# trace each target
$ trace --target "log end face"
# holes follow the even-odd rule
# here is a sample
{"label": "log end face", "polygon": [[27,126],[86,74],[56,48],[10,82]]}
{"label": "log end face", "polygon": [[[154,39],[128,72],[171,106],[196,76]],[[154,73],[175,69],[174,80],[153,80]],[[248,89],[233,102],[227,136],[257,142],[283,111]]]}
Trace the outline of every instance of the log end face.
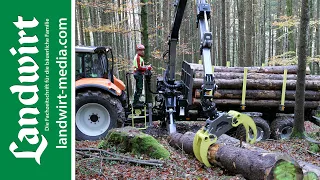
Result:
{"label": "log end face", "polygon": [[220,145],[218,144],[214,144],[210,146],[208,152],[208,161],[212,164],[218,164],[218,162],[216,160],[216,155],[220,147]]}
{"label": "log end face", "polygon": [[273,167],[268,174],[266,179],[278,180],[284,180],[299,179],[303,179],[303,172],[300,166],[294,162],[282,160],[279,160]]}

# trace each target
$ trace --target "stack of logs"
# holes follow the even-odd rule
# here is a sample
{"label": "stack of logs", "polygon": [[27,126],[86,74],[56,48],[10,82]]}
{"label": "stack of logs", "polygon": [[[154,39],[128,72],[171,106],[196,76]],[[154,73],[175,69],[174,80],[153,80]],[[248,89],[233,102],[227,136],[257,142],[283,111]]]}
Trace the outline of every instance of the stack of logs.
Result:
{"label": "stack of logs", "polygon": [[[281,98],[284,74],[284,70],[287,69],[287,75],[285,97],[285,107],[294,107],[295,103],[295,94],[297,74],[297,66],[267,66],[265,67],[248,67],[247,76],[246,89],[245,106],[248,107],[252,106],[264,108],[265,107],[279,107],[281,103]],[[217,106],[235,105],[240,107],[241,103],[242,95],[244,68],[242,67],[227,67],[215,66],[214,71],[215,81],[218,86],[218,90],[214,93],[214,101]],[[309,75],[310,71],[307,69],[306,81],[305,104],[305,108],[318,108],[320,101],[320,76],[313,75]],[[194,80],[193,86],[194,92],[194,103],[196,104],[200,102],[200,90],[203,83],[203,66],[200,64],[195,64],[189,63],[194,72]]]}

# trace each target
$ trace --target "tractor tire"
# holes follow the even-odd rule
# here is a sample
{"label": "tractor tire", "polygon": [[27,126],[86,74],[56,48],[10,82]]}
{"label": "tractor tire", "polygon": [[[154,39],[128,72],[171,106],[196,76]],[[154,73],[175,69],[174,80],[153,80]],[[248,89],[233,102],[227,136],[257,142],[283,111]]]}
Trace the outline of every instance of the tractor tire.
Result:
{"label": "tractor tire", "polygon": [[124,109],[121,104],[120,100],[107,94],[105,94],[99,91],[86,91],[77,94],[76,99],[76,140],[97,140],[105,138],[105,137],[110,129],[123,126],[125,118],[125,114]]}
{"label": "tractor tire", "polygon": [[292,132],[294,119],[291,117],[281,116],[283,117],[277,117],[271,124],[271,135],[275,140],[286,139],[290,138],[290,136]]}
{"label": "tractor tire", "polygon": [[[256,141],[262,141],[270,138],[270,127],[267,121],[260,117],[252,117],[256,125],[257,129],[257,136]],[[237,128],[236,133],[236,138],[240,140],[245,141],[246,139],[246,131],[243,125],[241,125]],[[249,132],[250,137],[251,136],[251,132]]]}

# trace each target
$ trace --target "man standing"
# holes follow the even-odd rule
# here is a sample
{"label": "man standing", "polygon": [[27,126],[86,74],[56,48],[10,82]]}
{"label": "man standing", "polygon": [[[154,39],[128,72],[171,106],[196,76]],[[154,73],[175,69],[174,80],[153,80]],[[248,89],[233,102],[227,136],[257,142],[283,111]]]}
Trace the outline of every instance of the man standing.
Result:
{"label": "man standing", "polygon": [[144,59],[143,61],[145,47],[141,44],[139,44],[136,46],[136,50],[137,52],[134,58],[133,64],[134,68],[134,77],[136,81],[136,90],[134,94],[134,97],[133,106],[140,106],[144,104],[144,103],[139,100],[142,93],[143,85],[143,75],[146,70],[150,70],[152,69],[151,65],[145,66],[144,65]]}

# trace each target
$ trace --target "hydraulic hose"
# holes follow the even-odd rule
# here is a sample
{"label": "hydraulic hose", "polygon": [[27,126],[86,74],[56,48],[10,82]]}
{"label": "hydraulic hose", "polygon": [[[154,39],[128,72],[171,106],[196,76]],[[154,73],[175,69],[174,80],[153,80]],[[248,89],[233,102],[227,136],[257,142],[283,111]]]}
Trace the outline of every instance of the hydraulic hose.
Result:
{"label": "hydraulic hose", "polygon": [[173,84],[175,85],[168,84],[167,79],[168,67],[164,73],[163,78],[164,78],[163,81],[165,85],[166,86],[170,88],[177,88],[181,86],[181,84]]}

